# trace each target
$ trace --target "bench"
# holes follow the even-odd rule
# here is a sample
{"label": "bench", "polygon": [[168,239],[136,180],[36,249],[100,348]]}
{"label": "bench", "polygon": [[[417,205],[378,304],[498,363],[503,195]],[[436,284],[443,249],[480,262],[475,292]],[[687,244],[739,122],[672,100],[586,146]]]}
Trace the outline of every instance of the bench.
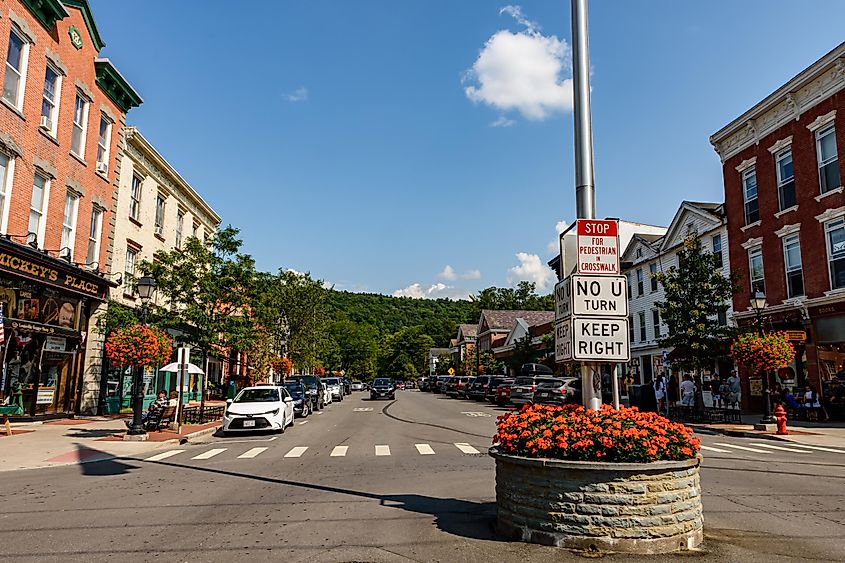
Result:
{"label": "bench", "polygon": [[144,428],[149,431],[157,431],[163,426],[168,425],[175,420],[176,408],[175,406],[168,406],[164,408],[165,409],[152,411],[144,423]]}

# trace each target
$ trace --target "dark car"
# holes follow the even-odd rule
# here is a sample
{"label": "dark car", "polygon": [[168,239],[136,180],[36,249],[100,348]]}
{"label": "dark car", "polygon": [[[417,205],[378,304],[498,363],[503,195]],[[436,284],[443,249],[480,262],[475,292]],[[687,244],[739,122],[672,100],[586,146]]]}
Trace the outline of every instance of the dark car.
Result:
{"label": "dark car", "polygon": [[372,384],[370,398],[373,400],[384,397],[390,399],[395,399],[395,386],[392,380],[388,378],[376,378]]}
{"label": "dark car", "polygon": [[325,405],[325,400],[324,387],[319,377],[314,375],[296,375],[286,379],[286,381],[301,381],[306,387],[308,396],[311,400],[312,411],[322,410]]}
{"label": "dark car", "polygon": [[510,397],[512,388],[515,380],[513,379],[509,379],[499,384],[496,388],[495,403],[499,406],[507,406],[510,402]]}
{"label": "dark car", "polygon": [[447,396],[455,398],[461,397],[470,379],[468,376],[457,376],[450,378],[447,384],[445,392]]}
{"label": "dark car", "polygon": [[429,391],[430,389],[431,382],[431,378],[425,377],[420,380],[419,385],[419,390],[422,391]]}
{"label": "dark car", "polygon": [[308,391],[304,383],[299,380],[293,380],[287,379],[283,385],[294,400],[294,414],[303,418],[308,417],[312,410],[311,402],[308,397]]}
{"label": "dark car", "polygon": [[342,385],[344,394],[347,395],[351,395],[352,391],[351,386],[351,381],[349,377],[341,377]]}
{"label": "dark car", "polygon": [[433,386],[432,391],[439,393],[445,393],[449,382],[453,376],[447,376],[438,376],[436,380],[436,384]]}
{"label": "dark car", "polygon": [[517,377],[510,391],[510,402],[518,406],[528,403],[534,403],[534,394],[540,384],[556,380],[550,376],[530,375]]}
{"label": "dark car", "polygon": [[509,385],[513,383],[513,378],[509,378],[504,376],[491,376],[489,381],[485,389],[485,394],[484,398],[492,403],[496,403],[497,388],[501,385]]}
{"label": "dark car", "polygon": [[470,383],[466,393],[467,398],[477,400],[484,400],[487,388],[492,378],[489,376],[478,376]]}
{"label": "dark car", "polygon": [[573,402],[577,392],[577,401],[580,402],[581,396],[581,380],[576,378],[556,378],[539,384],[534,394],[533,400],[537,403],[561,405],[568,403]]}

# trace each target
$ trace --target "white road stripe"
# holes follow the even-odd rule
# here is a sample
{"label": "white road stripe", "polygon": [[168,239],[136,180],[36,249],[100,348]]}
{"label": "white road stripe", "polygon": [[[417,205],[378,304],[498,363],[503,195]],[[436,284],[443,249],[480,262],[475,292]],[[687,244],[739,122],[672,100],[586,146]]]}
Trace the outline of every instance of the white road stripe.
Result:
{"label": "white road stripe", "polygon": [[308,447],[298,446],[293,448],[283,456],[286,458],[296,458],[300,457],[307,451]]}
{"label": "white road stripe", "polygon": [[310,421],[307,420],[299,422],[299,425],[303,425],[308,423]]}
{"label": "white road stripe", "polygon": [[329,457],[345,457],[349,446],[340,445],[342,446],[335,446],[332,451]]}
{"label": "white road stripe", "polygon": [[761,447],[769,449],[796,453],[809,454],[813,452],[805,450],[769,444],[759,443],[750,443],[750,445],[757,447]]}
{"label": "white road stripe", "polygon": [[177,449],[175,450],[171,450],[160,453],[150,457],[145,460],[147,461],[159,461],[170,457],[176,455],[185,451],[186,450]]}
{"label": "white road stripe", "polygon": [[390,456],[391,454],[389,445],[376,445],[375,448],[375,455],[378,456]]}
{"label": "white road stripe", "polygon": [[729,453],[729,450],[722,449],[703,445],[700,445],[700,449],[707,451],[711,451],[721,453]]}
{"label": "white road stripe", "polygon": [[736,445],[725,443],[716,443],[716,445],[722,446],[735,449],[757,453],[771,454],[772,452],[770,451],[752,448],[744,446]]}
{"label": "white road stripe", "polygon": [[239,459],[244,458],[253,458],[257,456],[268,449],[267,447],[255,447],[238,456]]}
{"label": "white road stripe", "polygon": [[481,453],[475,448],[467,443],[455,443],[454,445],[465,454],[476,454]]}
{"label": "white road stripe", "polygon": [[434,455],[435,451],[431,447],[429,444],[415,444],[417,451],[422,455]]}
{"label": "white road stripe", "polygon": [[795,447],[828,452],[834,453],[845,454],[845,451],[841,450],[824,447],[818,446],[809,445],[801,444],[794,442],[790,442],[790,446],[791,445]]}
{"label": "white road stripe", "polygon": [[315,413],[318,415],[322,415],[323,413],[323,411],[319,411]]}
{"label": "white road stripe", "polygon": [[202,460],[211,458],[225,451],[228,448],[216,448],[207,451],[191,458],[195,460]]}

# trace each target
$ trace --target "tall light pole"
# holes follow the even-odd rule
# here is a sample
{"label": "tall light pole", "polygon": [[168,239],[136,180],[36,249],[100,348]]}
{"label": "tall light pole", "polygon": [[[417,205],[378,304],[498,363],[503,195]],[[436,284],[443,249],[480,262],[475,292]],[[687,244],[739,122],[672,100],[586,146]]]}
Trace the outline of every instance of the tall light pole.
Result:
{"label": "tall light pole", "polygon": [[[134,389],[133,404],[133,421],[131,427],[126,434],[130,435],[141,435],[146,434],[143,425],[142,419],[144,394],[143,383],[143,366],[136,366],[134,374],[133,391]],[[138,279],[137,284],[138,295],[141,300],[140,315],[142,324],[146,326],[149,312],[148,305],[156,289],[156,282],[153,277],[146,275]]]}
{"label": "tall light pole", "polygon": [[[576,215],[578,219],[595,219],[595,190],[593,156],[589,69],[588,0],[571,0],[572,29],[574,124],[574,133],[576,196]],[[595,410],[601,408],[601,378],[597,364],[593,362],[581,363],[582,393],[585,408]]]}
{"label": "tall light pole", "polygon": [[[756,291],[751,294],[750,304],[755,313],[758,327],[759,334],[762,338],[764,334],[762,312],[767,306],[766,297],[764,292]],[[761,370],[762,384],[762,391],[764,402],[764,411],[763,416],[760,421],[761,424],[772,424],[775,422],[771,413],[771,403],[768,378],[768,374],[765,370]]]}

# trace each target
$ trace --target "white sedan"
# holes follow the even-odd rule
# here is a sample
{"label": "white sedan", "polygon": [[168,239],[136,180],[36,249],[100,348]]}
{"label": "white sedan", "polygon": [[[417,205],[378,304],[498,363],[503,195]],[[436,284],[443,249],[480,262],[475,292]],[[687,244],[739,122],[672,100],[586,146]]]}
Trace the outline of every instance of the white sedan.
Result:
{"label": "white sedan", "polygon": [[223,433],[259,430],[275,430],[283,433],[286,427],[294,423],[294,402],[286,388],[277,386],[256,386],[242,389],[233,400],[228,401],[223,420]]}

